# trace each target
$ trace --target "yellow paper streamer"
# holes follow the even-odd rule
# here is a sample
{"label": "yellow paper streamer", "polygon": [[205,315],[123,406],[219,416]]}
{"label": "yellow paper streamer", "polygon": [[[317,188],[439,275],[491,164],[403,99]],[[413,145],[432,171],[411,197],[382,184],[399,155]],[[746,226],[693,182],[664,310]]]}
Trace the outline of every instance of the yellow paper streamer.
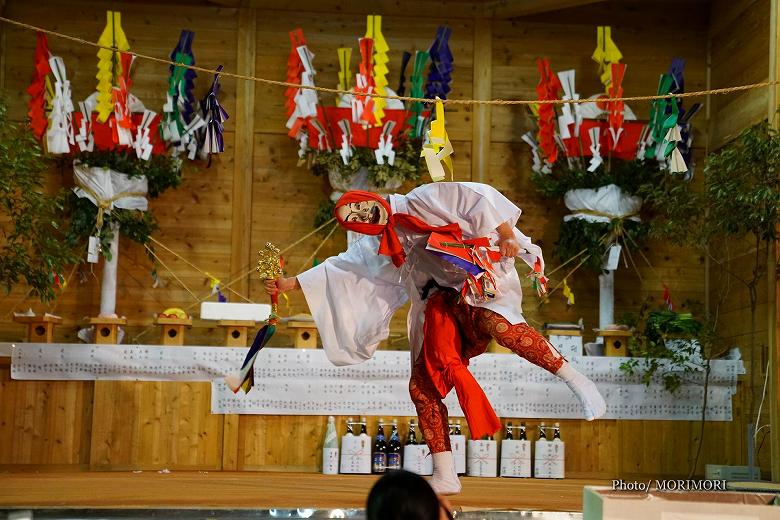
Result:
{"label": "yellow paper streamer", "polygon": [[567,279],[564,279],[563,284],[563,294],[567,301],[567,305],[575,305],[575,299],[574,294],[570,287],[568,286]]}
{"label": "yellow paper streamer", "polygon": [[454,171],[451,156],[454,150],[448,136],[445,128],[444,107],[440,99],[437,97],[435,108],[436,119],[431,122],[429,131],[427,132],[428,142],[423,145],[421,156],[425,158],[428,169],[434,183],[445,179],[445,168],[450,174],[451,180],[454,180]]}
{"label": "yellow paper streamer", "polygon": [[339,64],[339,71],[338,75],[339,79],[339,89],[344,90],[349,90],[351,87],[351,78],[350,65],[352,48],[339,48],[337,49]]}
{"label": "yellow paper streamer", "polygon": [[[96,110],[98,114],[97,118],[99,122],[105,122],[114,110],[113,91],[116,79],[121,73],[120,57],[118,52],[102,48],[98,52],[98,72],[96,76],[98,82],[96,89],[98,93]],[[107,11],[107,24],[98,41],[99,46],[115,47],[121,51],[129,50],[129,43],[121,26],[121,12]]]}
{"label": "yellow paper streamer", "polygon": [[[381,20],[383,18],[379,15],[369,15],[367,18],[367,27],[366,38],[372,38],[374,42],[373,67],[374,91],[380,95],[387,95],[386,89],[388,82],[386,77],[389,72],[387,65],[389,61],[388,53],[389,47],[381,31]],[[387,104],[386,99],[382,98],[374,98],[374,113],[376,120],[375,126],[382,126],[382,119],[385,117],[384,110]]]}
{"label": "yellow paper streamer", "polygon": [[600,75],[600,79],[606,90],[608,90],[612,82],[611,64],[620,62],[622,58],[622,54],[612,39],[610,26],[597,26],[597,45],[591,58],[598,63],[598,70]]}

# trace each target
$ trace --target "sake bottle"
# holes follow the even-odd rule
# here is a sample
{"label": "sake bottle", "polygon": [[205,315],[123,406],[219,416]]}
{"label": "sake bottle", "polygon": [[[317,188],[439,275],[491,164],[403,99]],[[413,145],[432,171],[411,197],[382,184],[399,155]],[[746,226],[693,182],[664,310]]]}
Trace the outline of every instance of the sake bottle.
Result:
{"label": "sake bottle", "polygon": [[339,462],[339,451],[338,440],[335,423],[335,419],[333,416],[329,416],[323,446],[323,474],[338,474]]}

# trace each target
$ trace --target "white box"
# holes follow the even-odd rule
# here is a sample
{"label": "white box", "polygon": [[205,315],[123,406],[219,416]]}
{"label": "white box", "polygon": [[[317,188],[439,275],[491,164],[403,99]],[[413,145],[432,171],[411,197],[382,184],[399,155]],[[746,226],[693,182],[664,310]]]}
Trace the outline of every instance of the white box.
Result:
{"label": "white box", "polygon": [[424,444],[404,445],[403,458],[403,469],[421,475],[433,475],[433,458],[427,445]]}
{"label": "white box", "polygon": [[559,479],[564,478],[565,456],[565,443],[559,440],[549,441],[541,439],[536,441],[534,449],[534,478],[550,478]]}
{"label": "white box", "polygon": [[241,303],[201,302],[200,318],[206,320],[250,320],[258,322],[267,320],[270,316],[271,308],[270,304],[257,304]]}
{"label": "white box", "polygon": [[582,336],[576,331],[572,331],[572,334],[567,334],[568,331],[557,331],[553,330],[548,332],[549,340],[564,357],[574,357],[583,356],[583,345]]}
{"label": "white box", "polygon": [[466,474],[466,439],[464,435],[450,435],[450,440],[456,472],[459,474]]}
{"label": "white box", "polygon": [[515,440],[503,439],[501,445],[501,458],[500,477],[531,477],[531,442],[527,440]]}
{"label": "white box", "polygon": [[468,440],[468,445],[467,458],[468,462],[467,467],[467,475],[471,476],[486,477],[497,477],[497,442],[494,440]]}
{"label": "white box", "polygon": [[370,436],[362,436],[346,435],[342,437],[341,446],[340,473],[351,474],[371,474],[371,446],[372,442]]}

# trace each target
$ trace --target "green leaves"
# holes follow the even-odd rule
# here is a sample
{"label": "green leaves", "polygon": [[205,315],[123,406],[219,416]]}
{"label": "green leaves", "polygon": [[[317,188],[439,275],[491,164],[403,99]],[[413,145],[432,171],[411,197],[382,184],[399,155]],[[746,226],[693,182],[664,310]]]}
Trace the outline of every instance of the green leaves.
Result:
{"label": "green leaves", "polygon": [[377,164],[373,149],[361,147],[355,148],[353,156],[348,163],[344,164],[338,150],[329,152],[321,151],[312,156],[312,174],[319,176],[327,176],[330,171],[336,171],[346,179],[351,178],[361,167],[366,167],[368,171],[368,179],[371,184],[381,187],[390,181],[398,180],[402,182],[419,180],[424,167],[424,162],[420,156],[420,152],[422,145],[422,138],[405,138],[401,137],[395,147],[396,154],[393,165],[385,164],[381,165]]}
{"label": "green leaves", "polygon": [[27,128],[6,120],[6,105],[0,102],[0,216],[4,244],[0,249],[0,282],[9,293],[15,285],[24,282],[43,302],[55,298],[52,272],[62,273],[66,265],[77,262],[78,258],[72,247],[65,246],[62,230],[62,209],[68,194],[62,190],[50,196],[45,188],[44,172],[49,165],[42,157],[42,149]]}
{"label": "green leaves", "polygon": [[659,169],[654,161],[625,161],[613,158],[609,163],[601,165],[595,172],[588,172],[585,167],[578,166],[570,167],[566,161],[559,161],[555,163],[551,173],[532,173],[531,179],[539,192],[548,197],[561,197],[568,191],[574,189],[594,189],[611,184],[617,185],[624,193],[635,194],[644,184],[653,184],[666,174]]}

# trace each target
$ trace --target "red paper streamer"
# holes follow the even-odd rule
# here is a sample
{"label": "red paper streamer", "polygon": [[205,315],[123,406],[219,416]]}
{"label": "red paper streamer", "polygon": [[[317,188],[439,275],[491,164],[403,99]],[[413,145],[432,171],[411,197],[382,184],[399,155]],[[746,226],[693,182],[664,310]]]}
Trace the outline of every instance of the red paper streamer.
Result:
{"label": "red paper streamer", "polygon": [[46,87],[45,82],[46,76],[52,72],[48,61],[50,56],[46,35],[42,32],[38,32],[37,39],[37,43],[34,55],[34,68],[32,80],[26,92],[31,96],[28,105],[28,116],[33,133],[37,140],[41,141],[45,134],[48,124],[46,113]]}
{"label": "red paper streamer", "polygon": [[[297,51],[298,46],[307,45],[301,28],[288,32],[291,44],[291,50],[288,58],[286,82],[301,85],[301,75],[304,70],[300,57]],[[298,87],[288,87],[284,94],[287,99],[285,103],[286,113],[288,118],[292,115],[295,110],[295,96],[298,90]],[[293,138],[296,135],[292,134]]]}
{"label": "red paper streamer", "polygon": [[[608,102],[608,121],[611,132],[609,132],[608,149],[613,150],[618,146],[613,137],[623,125],[624,119],[623,110],[624,112],[624,105],[623,100]],[[612,81],[608,91],[610,98],[619,98],[623,96],[623,89],[622,84],[625,74],[626,64],[620,63],[611,63],[611,73]],[[623,139],[619,139],[618,142]]]}
{"label": "red paper streamer", "polygon": [[114,97],[115,113],[110,116],[108,121],[113,121],[112,125],[113,131],[112,133],[114,142],[119,144],[118,129],[118,125],[132,132],[136,129],[129,106],[129,92],[132,82],[130,76],[130,72],[135,56],[123,52],[120,53],[121,73],[117,79],[117,87],[114,87]]}
{"label": "red paper streamer", "polygon": [[[554,139],[556,118],[554,105],[550,104],[538,104],[538,127],[539,129],[537,139],[540,147],[544,154],[546,161],[552,164],[557,160],[558,150]],[[549,61],[546,57],[542,59],[537,59],[537,66],[540,73],[540,80],[536,88],[537,95],[537,99],[541,101],[546,100],[555,100],[559,99],[559,92],[561,88],[560,82],[556,74],[551,71]]]}
{"label": "red paper streamer", "polygon": [[[373,48],[374,42],[372,38],[362,38],[358,40],[361,56],[361,61],[359,67],[359,76],[362,80],[354,86],[355,97],[363,106],[361,120],[364,124],[372,126],[376,124],[376,118],[374,114],[374,98],[360,94],[373,93],[375,85],[373,75]],[[361,81],[365,84],[360,85]]]}

